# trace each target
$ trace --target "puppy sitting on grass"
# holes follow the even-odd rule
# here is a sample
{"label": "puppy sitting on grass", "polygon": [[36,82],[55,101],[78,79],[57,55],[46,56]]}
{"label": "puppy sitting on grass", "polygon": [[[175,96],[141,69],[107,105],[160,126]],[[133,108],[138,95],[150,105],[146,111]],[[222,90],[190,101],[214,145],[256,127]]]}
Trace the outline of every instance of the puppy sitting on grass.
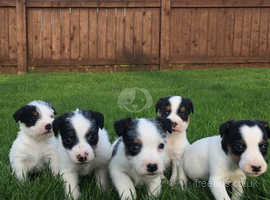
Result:
{"label": "puppy sitting on grass", "polygon": [[135,187],[136,185],[145,184],[148,189],[149,195],[159,196],[161,188],[161,178],[163,174],[163,170],[165,169],[166,157],[165,150],[166,152],[166,131],[171,132],[171,125],[170,121],[162,118],[152,119],[140,119],[132,120],[131,118],[127,118],[115,122],[114,127],[116,132],[119,137],[113,144],[113,152],[111,161],[109,167],[110,173],[113,183],[117,190],[122,200],[136,198],[136,192]]}
{"label": "puppy sitting on grass", "polygon": [[169,159],[168,166],[171,162],[172,168],[172,174],[170,180],[171,185],[175,184],[175,183],[180,181],[180,167],[183,153],[186,147],[190,144],[187,138],[187,129],[189,125],[190,119],[190,114],[193,113],[193,104],[191,100],[180,96],[170,96],[168,97],[160,98],[156,105],[156,111],[158,116],[171,121],[172,125],[172,133],[168,134],[167,143],[167,147],[166,152]]}
{"label": "puppy sitting on grass", "polygon": [[[10,162],[12,169],[16,176],[18,180],[23,181],[27,178],[28,173],[34,170],[38,171],[44,168],[50,161],[54,163],[53,160],[55,159],[53,141],[52,122],[54,119],[55,110],[49,103],[42,101],[36,100],[22,107],[15,112],[13,116],[16,122],[19,122],[20,130],[10,150],[9,156]],[[53,165],[50,166],[54,169]]]}
{"label": "puppy sitting on grass", "polygon": [[111,155],[111,144],[109,141],[107,132],[104,128],[104,116],[100,113],[89,110],[87,111],[77,109],[76,111],[59,116],[53,122],[53,129],[58,142],[56,152],[58,158],[59,172],[63,177],[65,184],[65,190],[67,195],[71,194],[74,199],[78,198],[80,194],[79,189],[79,175],[86,175],[93,171],[94,171],[97,184],[101,185],[102,189],[107,189],[108,170],[108,166]]}
{"label": "puppy sitting on grass", "polygon": [[195,181],[200,180],[209,180],[209,186],[216,200],[231,200],[226,190],[226,184],[232,183],[233,194],[231,199],[234,200],[240,199],[243,192],[243,187],[247,176],[255,177],[264,173],[267,168],[267,164],[265,160],[267,154],[268,144],[267,138],[268,140],[270,137],[270,129],[268,123],[260,121],[242,120],[238,121],[228,121],[220,126],[220,136],[214,136],[201,139],[188,146],[184,152],[181,179],[185,184],[187,181],[187,177]]}

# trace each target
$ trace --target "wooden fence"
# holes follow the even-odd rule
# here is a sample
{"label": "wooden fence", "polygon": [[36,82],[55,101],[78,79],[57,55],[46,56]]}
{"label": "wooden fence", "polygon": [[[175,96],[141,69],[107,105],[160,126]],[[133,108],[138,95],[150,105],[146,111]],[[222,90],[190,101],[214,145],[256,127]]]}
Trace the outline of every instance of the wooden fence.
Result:
{"label": "wooden fence", "polygon": [[93,0],[64,1],[60,0],[49,1],[33,0],[0,0],[0,72],[11,72],[24,73],[28,71],[113,71],[169,69],[176,65],[206,63],[270,63],[270,0],[264,0]]}

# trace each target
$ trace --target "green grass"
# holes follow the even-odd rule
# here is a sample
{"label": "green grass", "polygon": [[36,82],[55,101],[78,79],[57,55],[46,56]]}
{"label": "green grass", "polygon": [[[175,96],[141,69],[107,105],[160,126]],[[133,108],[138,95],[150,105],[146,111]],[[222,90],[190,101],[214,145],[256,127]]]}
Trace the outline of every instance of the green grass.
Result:
{"label": "green grass", "polygon": [[[145,117],[150,118],[155,116],[155,105],[138,113],[132,113],[118,107],[117,100],[122,89],[135,87],[148,89],[153,98],[154,105],[160,96],[179,95],[192,99],[194,106],[194,113],[191,118],[191,123],[188,129],[188,137],[191,143],[200,138],[217,134],[219,126],[222,122],[231,119],[257,119],[270,121],[270,69],[217,69],[215,70],[179,71],[157,72],[150,72],[86,74],[74,73],[60,73],[16,75],[0,75],[0,192],[0,199],[64,199],[63,183],[59,177],[53,177],[48,169],[38,176],[21,185],[11,173],[8,157],[8,153],[19,127],[12,118],[12,114],[21,106],[35,99],[45,100],[51,102],[59,114],[73,110],[77,108],[97,110],[103,113],[105,117],[105,127],[109,130],[111,141],[116,137],[112,126],[114,121],[124,117],[130,116],[134,118]],[[178,199],[185,200],[189,199],[196,200],[213,199],[208,187],[197,187],[191,182],[187,190],[181,191],[178,186],[171,188],[167,185],[163,184],[163,191],[159,199]],[[243,199],[260,200],[270,199],[270,175],[269,170],[260,178],[249,179]],[[111,187],[110,191],[103,193],[97,189],[91,176],[81,178],[81,199],[119,199],[116,191]],[[138,188],[139,199],[148,199],[144,188]]]}

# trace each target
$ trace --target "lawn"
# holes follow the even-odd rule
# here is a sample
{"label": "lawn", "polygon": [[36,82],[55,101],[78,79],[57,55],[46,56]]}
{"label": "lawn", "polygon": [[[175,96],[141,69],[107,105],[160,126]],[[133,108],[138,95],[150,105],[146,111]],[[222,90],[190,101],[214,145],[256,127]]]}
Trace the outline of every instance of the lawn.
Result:
{"label": "lawn", "polygon": [[[107,73],[92,74],[70,73],[60,73],[16,75],[0,75],[0,150],[0,199],[39,199],[64,199],[63,183],[59,177],[53,177],[48,169],[37,176],[33,177],[24,184],[19,183],[11,173],[8,157],[8,153],[19,127],[12,118],[12,114],[21,106],[35,99],[45,100],[51,102],[59,115],[77,108],[94,110],[102,112],[105,117],[105,125],[112,141],[116,138],[113,128],[113,121],[129,116],[136,118],[144,117],[151,118],[155,116],[155,103],[161,97],[172,95],[179,95],[190,98],[194,105],[194,113],[191,117],[191,121],[188,131],[188,139],[192,142],[203,137],[218,134],[219,125],[228,119],[257,119],[270,121],[270,69],[217,69],[213,70],[174,71],[160,72]],[[153,98],[154,105],[138,113],[130,112],[124,108],[120,108],[117,103],[118,97],[122,90],[135,87],[147,89]],[[191,183],[186,191],[182,191],[176,185],[173,189],[164,183],[162,195],[158,199],[204,200],[213,198],[207,187],[200,187]],[[258,178],[248,179],[247,185],[243,199],[260,200],[270,199],[270,169],[264,175]],[[80,185],[81,191],[81,199],[118,199],[118,195],[112,186],[109,191],[104,193],[98,190],[91,175],[81,179]],[[148,199],[144,188],[139,188],[139,199]],[[141,105],[141,98],[136,98],[137,103]],[[270,152],[267,157],[270,158]]]}

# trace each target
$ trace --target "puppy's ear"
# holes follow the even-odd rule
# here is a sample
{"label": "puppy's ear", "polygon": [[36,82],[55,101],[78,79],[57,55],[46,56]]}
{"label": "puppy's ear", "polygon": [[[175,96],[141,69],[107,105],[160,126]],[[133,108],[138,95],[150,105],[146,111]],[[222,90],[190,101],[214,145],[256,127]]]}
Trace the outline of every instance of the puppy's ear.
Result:
{"label": "puppy's ear", "polygon": [[160,109],[164,99],[162,98],[160,98],[156,104],[155,106],[156,110],[156,112],[157,114]]}
{"label": "puppy's ear", "polygon": [[172,124],[171,120],[159,117],[156,118],[157,121],[160,125],[162,129],[166,132],[172,133]]}
{"label": "puppy's ear", "polygon": [[233,122],[233,120],[230,120],[220,125],[219,132],[222,138],[223,137],[228,133],[228,131],[230,128]]}
{"label": "puppy's ear", "polygon": [[53,123],[52,123],[54,135],[57,136],[58,136],[59,130],[61,126],[62,126],[66,119],[67,115],[68,114],[63,114],[65,115],[62,115],[54,119]]}
{"label": "puppy's ear", "polygon": [[26,118],[28,118],[32,115],[35,110],[35,106],[27,105],[26,105],[22,107],[16,111],[13,115],[14,120],[17,122],[19,121],[24,122]]}
{"label": "puppy's ear", "polygon": [[129,117],[124,119],[123,119],[115,122],[114,125],[115,132],[116,132],[118,136],[122,136],[125,135],[132,121],[133,120]]}
{"label": "puppy's ear", "polygon": [[92,112],[92,117],[95,118],[96,121],[99,128],[102,129],[103,129],[104,125],[104,117],[102,113],[98,112]]}
{"label": "puppy's ear", "polygon": [[194,113],[194,107],[192,101],[190,99],[186,99],[187,101],[187,105],[189,112]]}
{"label": "puppy's ear", "polygon": [[270,128],[268,122],[264,121],[256,120],[257,122],[263,126],[266,132],[269,139],[270,139]]}

